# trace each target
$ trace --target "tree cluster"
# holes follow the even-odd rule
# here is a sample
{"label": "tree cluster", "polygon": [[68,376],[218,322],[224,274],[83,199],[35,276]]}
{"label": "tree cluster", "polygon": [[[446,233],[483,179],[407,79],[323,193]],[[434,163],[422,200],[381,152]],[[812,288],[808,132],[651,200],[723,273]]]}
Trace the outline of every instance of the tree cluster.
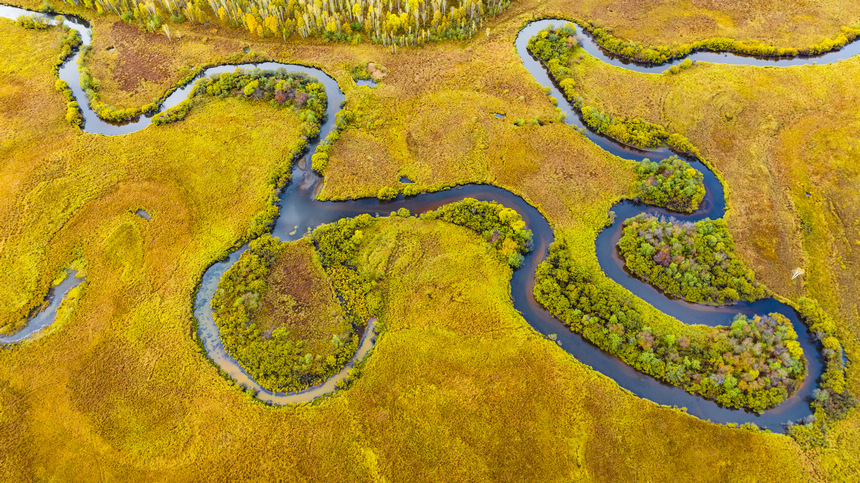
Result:
{"label": "tree cluster", "polygon": [[813,394],[813,407],[823,410],[826,416],[835,419],[843,419],[850,409],[857,406],[858,402],[849,389],[845,376],[844,350],[837,336],[837,327],[835,321],[812,299],[801,297],[797,302],[796,307],[808,326],[813,337],[822,346],[821,353],[825,360],[825,370],[821,377],[819,387]]}
{"label": "tree cluster", "polygon": [[152,32],[162,27],[164,19],[205,24],[217,19],[229,26],[244,28],[254,35],[261,37],[317,36],[330,40],[359,42],[365,37],[385,45],[421,45],[428,41],[470,38],[482,27],[485,18],[498,14],[509,6],[510,0],[345,0],[151,0],[65,0],[69,3],[95,9],[98,13],[107,12],[119,14],[124,21],[137,24]]}
{"label": "tree cluster", "polygon": [[[293,340],[285,327],[277,327],[269,334],[263,333],[258,327],[256,318],[262,307],[262,301],[267,289],[267,278],[274,263],[287,246],[267,234],[251,242],[248,249],[224,275],[212,300],[213,315],[220,331],[224,347],[261,386],[271,391],[298,391],[319,383],[335,374],[351,357],[357,348],[358,336],[354,330],[344,334],[334,334],[329,342],[332,350],[327,355],[308,353],[303,340]],[[332,277],[332,282],[336,290],[341,282],[340,278]]]}
{"label": "tree cluster", "polygon": [[759,412],[774,407],[791,395],[802,382],[806,370],[797,336],[788,320],[779,313],[748,318],[740,314],[730,327],[687,326],[683,334],[660,332],[644,324],[628,295],[621,295],[573,260],[571,250],[561,243],[554,243],[547,258],[538,268],[534,293],[535,299],[571,328],[605,351],[616,356],[638,370],[728,407],[743,408]]}
{"label": "tree cluster", "polygon": [[636,173],[640,183],[638,187],[640,200],[647,204],[664,207],[674,211],[683,212],[692,212],[696,210],[706,193],[703,181],[703,175],[682,159],[675,156],[662,160],[658,163],[645,160],[637,165]]}
{"label": "tree cluster", "polygon": [[618,243],[619,252],[624,259],[626,266],[633,274],[669,294],[696,303],[717,304],[732,303],[738,300],[753,301],[768,296],[767,289],[756,280],[753,272],[745,267],[735,254],[734,243],[724,220],[704,220],[694,223],[643,214],[624,221],[623,235]]}
{"label": "tree cluster", "polygon": [[313,231],[312,238],[320,257],[322,265],[332,280],[345,312],[355,326],[363,326],[372,314],[372,310],[367,301],[367,296],[375,287],[375,281],[361,275],[357,269],[355,260],[360,246],[364,239],[364,231],[376,222],[375,218],[367,214],[363,214],[354,218],[344,219],[317,228]]}
{"label": "tree cluster", "polygon": [[274,107],[292,107],[297,111],[304,124],[304,136],[308,139],[316,137],[319,132],[319,125],[326,117],[327,97],[324,86],[313,78],[302,73],[288,72],[284,69],[269,71],[255,69],[250,71],[240,70],[230,73],[215,74],[199,79],[191,91],[189,97],[176,106],[153,117],[153,123],[159,125],[175,122],[184,118],[193,106],[195,99],[204,96],[209,96],[221,98],[232,97],[243,99],[268,101]]}
{"label": "tree cluster", "polygon": [[532,248],[532,231],[527,228],[519,213],[496,202],[483,202],[469,197],[461,201],[445,205],[435,210],[423,214],[420,218],[431,220],[437,219],[465,227],[481,235],[483,239],[492,245],[504,262],[516,270],[522,264],[524,257]]}

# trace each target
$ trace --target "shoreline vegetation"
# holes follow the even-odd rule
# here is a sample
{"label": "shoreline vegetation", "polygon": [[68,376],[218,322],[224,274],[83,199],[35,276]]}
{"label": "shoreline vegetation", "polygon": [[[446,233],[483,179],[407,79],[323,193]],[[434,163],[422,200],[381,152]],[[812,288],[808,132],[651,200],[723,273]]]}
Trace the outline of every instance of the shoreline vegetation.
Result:
{"label": "shoreline vegetation", "polygon": [[594,22],[577,19],[566,19],[590,34],[601,48],[618,58],[649,65],[660,65],[680,59],[697,52],[729,53],[746,56],[772,58],[813,57],[832,51],[836,51],[857,40],[860,35],[860,24],[853,26],[841,26],[840,34],[833,38],[826,38],[818,43],[802,47],[781,47],[759,42],[744,42],[722,37],[710,38],[675,46],[648,46],[641,43],[624,40],[613,35],[611,28],[601,26]]}
{"label": "shoreline vegetation", "polygon": [[[316,227],[310,236],[293,242],[282,242],[266,233],[250,242],[249,247],[223,276],[212,299],[212,309],[225,349],[260,386],[272,392],[297,392],[321,383],[338,372],[351,359],[369,319],[379,317],[383,301],[377,289],[383,274],[359,271],[357,256],[364,240],[364,233],[378,222],[376,217],[365,214]],[[422,214],[418,219],[443,221],[472,231],[491,247],[500,261],[514,269],[518,268],[531,248],[532,232],[527,229],[519,213],[496,202],[484,202],[468,198]],[[321,292],[331,293],[325,300],[309,301],[309,293]],[[402,209],[390,215],[406,218],[413,217],[408,210]],[[331,327],[328,331],[312,327],[314,323]],[[296,333],[307,334],[313,332],[313,337],[297,337]]]}
{"label": "shoreline vegetation", "polygon": [[693,222],[642,214],[625,220],[621,238],[618,243],[618,250],[625,263],[626,268],[637,277],[670,295],[694,303],[713,305],[729,305],[741,300],[752,302],[769,296],[769,291],[755,279],[753,271],[745,267],[735,254],[734,243],[724,219],[709,219]]}
{"label": "shoreline vegetation", "polygon": [[501,260],[513,269],[520,267],[526,254],[532,250],[532,231],[528,229],[520,214],[514,210],[495,202],[481,202],[469,197],[462,201],[445,205],[437,209],[421,215],[422,219],[433,220],[437,219],[470,229],[493,247]]}
{"label": "shoreline vegetation", "polygon": [[[692,336],[702,326],[652,327],[645,325],[629,300],[608,283],[598,287],[597,277],[572,262],[573,256],[565,244],[558,242],[551,247],[549,257],[540,266],[536,275],[535,298],[573,330],[638,370],[728,407],[743,408],[757,412],[773,407],[788,398],[802,382],[806,371],[796,334],[786,319],[779,314],[759,315],[751,319],[739,315],[731,327],[708,328]],[[652,245],[645,236],[654,240],[658,230],[640,230],[637,223],[649,221],[641,216],[625,222],[624,235],[619,243],[628,267],[637,275],[662,290],[694,302],[720,304],[739,299],[754,300],[767,296],[767,291],[733,256],[733,244],[722,219],[675,227],[671,222],[657,222],[661,231],[692,231],[699,247],[670,238],[665,244],[662,236]],[[664,127],[641,120],[609,115],[598,108],[586,106],[576,91],[576,84],[569,66],[584,56],[576,40],[574,24],[567,24],[559,28],[543,30],[529,40],[528,49],[547,69],[551,78],[592,130],[620,142],[646,148],[665,146],[693,156],[705,163],[698,150],[683,136],[669,133]],[[640,200],[684,212],[692,211],[706,194],[696,186],[701,174],[688,171],[675,157],[660,163],[643,162],[636,167]],[[840,384],[827,382],[817,392],[812,408],[823,408],[826,401],[832,401],[827,411],[820,411],[808,421],[799,421],[797,432],[822,434],[829,416],[838,419],[857,401]],[[765,349],[784,364],[780,369],[776,360],[763,360],[737,371],[731,354],[742,354],[744,363],[750,363],[752,354],[761,357]],[[832,357],[827,357],[825,370],[844,375],[844,367]],[[735,345],[733,339],[743,336],[745,343],[715,358],[721,344]],[[731,268],[725,273],[715,273],[717,258]],[[701,263],[690,262],[682,253],[704,257]],[[826,324],[811,319],[805,321],[809,326]],[[693,63],[684,61],[678,69],[688,69]],[[699,225],[706,232],[697,237]],[[827,342],[833,345],[839,342],[835,337]],[[774,369],[776,373],[763,372],[764,368]],[[641,259],[648,263],[633,263]],[[829,381],[839,381],[831,375]]]}
{"label": "shoreline vegetation", "polygon": [[576,89],[576,82],[569,67],[572,62],[578,62],[582,56],[587,55],[581,48],[575,37],[576,29],[575,24],[569,23],[557,29],[544,29],[529,40],[527,50],[545,66],[551,79],[558,87],[572,107],[577,111],[586,126],[596,133],[607,137],[622,144],[645,149],[666,146],[677,153],[690,156],[704,162],[699,150],[685,137],[677,133],[670,133],[664,126],[651,123],[638,118],[631,119],[618,116],[613,116],[598,108],[586,105]]}
{"label": "shoreline vegetation", "polygon": [[322,84],[304,73],[290,73],[284,67],[276,71],[246,70],[230,73],[213,74],[200,79],[195,84],[188,97],[177,105],[155,115],[152,121],[154,125],[162,125],[178,121],[185,118],[195,102],[196,98],[206,96],[222,98],[232,97],[254,101],[267,101],[272,107],[291,107],[299,114],[299,118],[304,124],[303,136],[307,139],[312,139],[319,135],[319,124],[326,119],[327,94]]}
{"label": "shoreline vegetation", "polygon": [[[266,234],[250,243],[249,248],[224,275],[212,300],[212,309],[225,348],[262,387],[273,392],[296,392],[315,385],[336,374],[351,357],[358,347],[359,332],[366,324],[369,316],[363,292],[351,289],[352,278],[343,276],[339,270],[329,265],[324,268],[320,260],[326,258],[307,240],[284,243]],[[336,296],[344,300],[340,304]]]}
{"label": "shoreline vegetation", "polygon": [[[60,67],[69,59],[82,44],[82,39],[78,32],[62,24],[55,24],[42,17],[34,15],[22,15],[14,22],[19,26],[26,29],[39,30],[46,30],[50,28],[59,28],[62,32],[60,39],[61,46],[59,55],[53,67],[54,74],[58,76]],[[80,129],[83,120],[83,116],[79,105],[67,83],[63,80],[58,78],[55,82],[55,89],[61,93],[67,102],[65,119],[73,127]]]}
{"label": "shoreline vegetation", "polygon": [[574,261],[575,256],[564,243],[556,242],[551,246],[547,260],[541,263],[536,274],[535,299],[568,326],[602,349],[642,372],[727,407],[761,412],[774,407],[792,395],[801,384],[806,373],[806,368],[797,336],[789,321],[780,314],[760,315],[750,318],[739,314],[730,327],[677,324],[666,327],[646,325],[628,296],[623,296],[584,267],[578,266]]}

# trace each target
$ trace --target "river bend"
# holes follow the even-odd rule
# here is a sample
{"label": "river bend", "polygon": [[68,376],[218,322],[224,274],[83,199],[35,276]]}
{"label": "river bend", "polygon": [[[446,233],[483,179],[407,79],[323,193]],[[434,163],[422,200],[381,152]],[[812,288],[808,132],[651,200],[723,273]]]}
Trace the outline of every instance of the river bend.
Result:
{"label": "river bend", "polygon": [[[807,329],[793,309],[773,299],[720,307],[692,304],[670,298],[650,285],[630,276],[625,270],[615,248],[624,220],[642,213],[663,214],[690,221],[722,217],[725,210],[724,190],[714,173],[697,160],[687,160],[703,174],[707,193],[699,209],[694,214],[686,215],[624,201],[613,207],[616,220],[596,237],[596,250],[599,264],[608,277],[666,314],[690,324],[727,325],[739,313],[750,315],[778,312],[790,319],[798,335],[807,361],[807,377],[795,394],[780,405],[759,415],[744,411],[728,409],[643,374],[594,346],[569,329],[540,306],[533,298],[534,274],[553,240],[552,228],[536,208],[507,190],[487,185],[470,185],[385,203],[373,198],[336,202],[325,202],[315,199],[323,181],[303,158],[293,166],[291,182],[280,196],[281,213],[271,233],[284,241],[294,240],[317,226],[364,213],[385,215],[402,207],[416,214],[468,197],[486,201],[495,201],[518,211],[534,234],[534,250],[526,256],[521,268],[512,274],[511,292],[515,307],[536,331],[545,335],[555,334],[561,348],[638,396],[669,406],[685,407],[690,414],[718,423],[751,423],[778,431],[786,421],[801,419],[812,414],[808,403],[823,369],[823,360]],[[210,303],[220,278],[248,246],[244,246],[206,269],[195,299],[194,314],[198,322],[198,336],[211,360],[238,384],[255,392],[258,398],[270,404],[288,404],[308,401],[334,390],[337,382],[345,378],[349,368],[363,358],[371,348],[375,337],[373,321],[369,321],[355,356],[339,374],[308,390],[291,394],[272,393],[259,386],[224,349],[212,316]],[[547,26],[568,23],[561,19],[532,21],[520,31],[515,41],[515,47],[525,67],[542,87],[549,88],[566,117],[566,122],[576,127],[593,142],[613,155],[636,161],[646,158],[658,161],[674,154],[668,149],[640,150],[623,145],[587,130],[576,111],[568,104],[539,62],[531,57],[526,48],[529,39]],[[128,123],[119,125],[103,121],[90,108],[82,88],[77,67],[78,51],[60,68],[60,77],[68,83],[84,114],[84,128],[87,132],[108,135],[126,134],[148,127],[155,111]],[[336,81],[322,71],[311,67],[273,62],[208,67],[200,76],[233,71],[237,68],[272,70],[281,68],[313,76],[325,86],[328,98],[327,118],[320,128],[320,139],[324,139],[331,131],[344,96]],[[839,50],[815,57],[759,59],[732,54],[701,52],[687,56],[694,60],[734,64],[788,66],[839,61],[860,53],[860,43],[855,42]],[[604,51],[580,27],[576,37],[588,53],[608,63],[639,72],[661,72],[666,66],[649,66],[623,61]],[[193,81],[170,92],[158,112],[174,106],[186,98],[193,85]],[[90,44],[92,34],[87,23],[75,17],[66,16],[59,19],[80,33],[85,46]],[[53,19],[58,16],[0,5],[0,16],[14,19],[21,15],[38,15]],[[40,328],[50,323],[53,312],[47,310],[39,321]],[[52,303],[57,302],[70,289],[60,284]],[[14,338],[28,337],[30,325]],[[308,152],[313,153],[318,145],[318,141],[309,144]]]}

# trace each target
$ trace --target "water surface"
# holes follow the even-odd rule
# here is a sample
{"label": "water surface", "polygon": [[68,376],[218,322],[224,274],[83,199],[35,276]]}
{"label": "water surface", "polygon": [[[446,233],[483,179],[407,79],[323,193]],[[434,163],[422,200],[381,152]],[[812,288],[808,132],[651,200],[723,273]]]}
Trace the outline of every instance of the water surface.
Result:
{"label": "water surface", "polygon": [[[608,277],[663,312],[688,324],[725,325],[738,313],[750,315],[778,312],[789,318],[797,332],[806,357],[808,374],[799,390],[783,404],[760,415],[726,408],[643,374],[594,346],[569,330],[536,302],[533,296],[534,274],[553,240],[552,228],[540,212],[525,200],[501,188],[483,185],[472,185],[385,202],[370,198],[339,202],[324,202],[315,200],[324,180],[311,170],[305,157],[293,167],[292,181],[280,196],[281,213],[273,229],[273,235],[285,241],[294,240],[321,224],[364,213],[383,215],[402,207],[418,214],[467,197],[488,201],[495,201],[518,211],[534,234],[534,250],[526,256],[522,268],[512,274],[511,289],[514,306],[538,333],[556,336],[561,348],[638,396],[669,406],[685,407],[690,414],[719,423],[752,423],[775,430],[788,420],[798,420],[811,414],[808,402],[823,368],[822,358],[808,331],[793,309],[773,299],[724,307],[715,307],[692,304],[667,297],[653,287],[629,275],[614,248],[624,220],[642,213],[671,214],[664,210],[625,201],[615,206],[616,221],[596,237],[598,262]],[[194,313],[198,323],[198,336],[212,361],[239,384],[255,392],[260,399],[273,404],[304,402],[333,391],[337,382],[345,378],[349,368],[369,352],[375,339],[374,320],[369,320],[356,354],[344,370],[321,385],[293,394],[272,393],[262,389],[224,349],[212,316],[210,303],[219,280],[248,246],[244,246],[207,269],[195,299]],[[525,67],[557,99],[568,123],[579,129],[593,142],[611,154],[638,162],[646,158],[657,161],[674,154],[667,148],[643,150],[624,145],[589,131],[541,66],[526,50],[528,39],[549,25],[562,26],[565,20],[550,19],[530,23],[516,36],[515,47]],[[79,54],[75,54],[60,70],[60,75],[70,86],[84,113],[86,132],[108,135],[128,134],[148,127],[155,112],[119,126],[103,121],[88,107],[75,65]],[[321,70],[312,67],[272,62],[209,67],[200,76],[243,68],[302,72],[318,79],[325,86],[328,96],[327,118],[320,130],[322,139],[329,134],[344,97],[336,82]],[[860,52],[860,45],[856,42],[843,49],[816,57],[781,58],[764,60],[730,54],[696,53],[689,58],[735,64],[787,66],[839,61]],[[714,174],[699,161],[689,160],[704,176],[707,195],[698,211],[690,215],[670,214],[680,219],[692,221],[723,216],[725,209],[724,190]],[[602,51],[580,28],[577,38],[589,53],[606,62],[639,72],[658,72],[682,60],[661,66],[646,66],[622,61]],[[159,108],[159,112],[176,105],[187,97],[192,87],[191,82],[173,91]],[[91,36],[87,23],[73,17],[65,17],[65,24],[81,32],[85,45],[90,44]],[[34,12],[0,5],[0,16],[13,18]],[[313,153],[319,143],[309,144],[308,152]]]}

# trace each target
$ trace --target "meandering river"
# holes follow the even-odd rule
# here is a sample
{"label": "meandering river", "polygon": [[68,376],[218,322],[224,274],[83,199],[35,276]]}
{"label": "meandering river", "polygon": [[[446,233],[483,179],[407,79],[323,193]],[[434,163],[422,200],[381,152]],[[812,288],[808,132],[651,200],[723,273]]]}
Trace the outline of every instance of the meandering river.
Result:
{"label": "meandering river", "polygon": [[[614,206],[615,222],[596,236],[597,259],[607,276],[661,311],[688,324],[727,325],[739,313],[750,315],[780,312],[792,321],[805,355],[808,372],[803,384],[793,396],[777,407],[758,415],[745,411],[728,409],[643,374],[594,346],[570,330],[540,306],[533,298],[534,274],[553,240],[553,229],[538,210],[521,198],[501,188],[483,185],[471,185],[384,203],[374,198],[337,202],[325,202],[315,199],[324,180],[310,169],[307,156],[293,166],[291,182],[280,196],[281,212],[272,233],[284,241],[299,239],[308,229],[343,218],[365,213],[384,215],[403,207],[418,214],[467,197],[487,201],[495,201],[518,211],[534,234],[534,249],[526,256],[521,268],[513,273],[511,291],[515,307],[536,331],[545,335],[555,334],[562,349],[638,396],[669,406],[685,407],[690,415],[720,423],[753,423],[779,432],[786,421],[795,421],[810,415],[809,400],[823,369],[822,356],[794,309],[772,299],[721,307],[704,306],[673,299],[627,273],[615,248],[624,220],[642,213],[663,214],[690,221],[722,217],[725,210],[724,190],[714,173],[696,160],[690,163],[704,175],[707,194],[697,212],[686,215],[624,201]],[[259,386],[223,348],[210,306],[219,280],[245,250],[246,246],[232,253],[227,259],[214,263],[205,272],[195,299],[194,314],[198,322],[198,335],[211,360],[237,383],[255,392],[258,398],[272,404],[286,404],[308,401],[334,390],[337,382],[346,378],[348,370],[371,350],[375,336],[373,320],[369,321],[356,354],[344,370],[320,385],[298,393],[272,393]],[[515,47],[525,67],[542,87],[549,88],[570,122],[601,148],[619,157],[639,161],[645,158],[659,160],[673,155],[668,149],[640,150],[625,146],[587,130],[540,64],[526,50],[528,39],[549,25],[563,26],[566,20],[550,19],[531,22],[520,31],[515,41]],[[69,85],[82,108],[85,131],[107,135],[120,135],[143,129],[150,124],[153,113],[121,126],[103,121],[90,109],[82,89],[76,65],[80,53],[76,52],[60,69],[60,75]],[[331,131],[344,96],[336,81],[322,71],[311,67],[273,62],[255,64],[225,65],[207,68],[200,76],[233,71],[237,68],[272,70],[281,68],[313,76],[324,85],[328,95],[327,118],[320,128],[320,139],[324,139]],[[855,42],[840,50],[815,57],[780,58],[764,60],[737,55],[705,52],[690,55],[694,60],[738,64],[786,66],[838,61],[860,53],[860,43]],[[577,38],[586,51],[605,62],[638,72],[662,72],[667,66],[647,66],[623,61],[603,51],[588,34],[578,30]],[[0,340],[0,344],[20,341],[51,322],[59,300],[71,287],[65,282],[54,290],[51,309],[40,314],[21,332]],[[85,46],[92,40],[87,22],[67,15],[59,20],[80,33]],[[187,97],[193,82],[174,90],[159,108],[159,112],[176,105]],[[13,7],[0,6],[0,17],[13,18],[34,14],[54,19],[56,15],[36,13]],[[319,142],[309,143],[308,153],[314,153]]]}

